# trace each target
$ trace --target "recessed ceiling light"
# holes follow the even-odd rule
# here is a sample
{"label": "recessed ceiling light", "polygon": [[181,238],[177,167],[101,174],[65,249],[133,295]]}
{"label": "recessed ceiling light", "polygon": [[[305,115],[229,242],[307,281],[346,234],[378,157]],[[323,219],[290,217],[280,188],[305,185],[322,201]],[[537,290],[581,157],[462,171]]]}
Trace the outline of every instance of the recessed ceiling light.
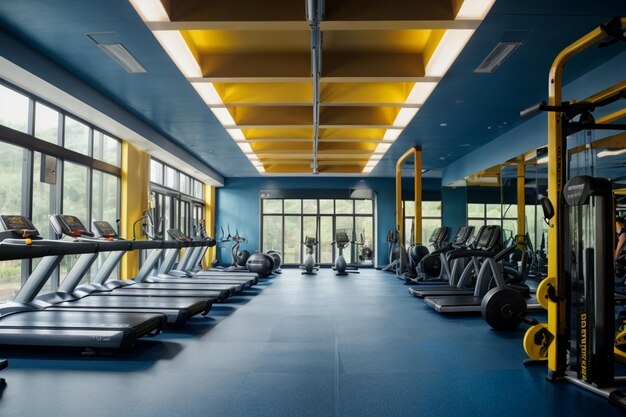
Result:
{"label": "recessed ceiling light", "polygon": [[446,127],[448,124],[444,122],[445,123],[443,123],[438,124],[442,127]]}
{"label": "recessed ceiling light", "polygon": [[460,147],[468,147],[472,145],[468,143],[467,143],[463,144],[461,144]]}
{"label": "recessed ceiling light", "polygon": [[458,100],[455,100],[455,104],[460,104],[458,105],[464,104],[464,100],[460,99],[456,99]]}
{"label": "recessed ceiling light", "polygon": [[495,129],[494,128],[494,126],[491,125],[486,128],[489,130]]}
{"label": "recessed ceiling light", "polygon": [[444,160],[447,158],[444,156],[439,157],[440,160]]}

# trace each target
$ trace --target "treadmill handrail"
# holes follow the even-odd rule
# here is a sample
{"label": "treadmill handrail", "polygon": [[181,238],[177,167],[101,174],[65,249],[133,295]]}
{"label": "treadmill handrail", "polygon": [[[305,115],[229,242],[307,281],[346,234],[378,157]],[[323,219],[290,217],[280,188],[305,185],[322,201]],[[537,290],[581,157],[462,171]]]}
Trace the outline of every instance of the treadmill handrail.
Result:
{"label": "treadmill handrail", "polygon": [[492,258],[497,254],[492,251],[483,250],[479,250],[473,249],[475,250],[463,250],[453,251],[448,253],[447,258],[449,261],[454,259],[474,257],[487,258],[487,257]]}

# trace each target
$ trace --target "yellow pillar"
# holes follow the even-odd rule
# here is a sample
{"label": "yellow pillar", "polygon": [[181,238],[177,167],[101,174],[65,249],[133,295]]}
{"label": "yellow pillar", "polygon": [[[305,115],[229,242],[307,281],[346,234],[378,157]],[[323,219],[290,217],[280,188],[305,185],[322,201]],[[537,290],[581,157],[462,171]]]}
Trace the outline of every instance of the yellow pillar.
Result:
{"label": "yellow pillar", "polygon": [[[133,239],[133,223],[139,219],[148,207],[148,195],[150,180],[150,155],[143,152],[127,142],[122,142],[121,180],[120,193],[120,223],[121,235],[128,239]],[[121,263],[120,277],[123,279],[130,279],[137,274],[139,267],[139,253],[136,251],[132,251],[125,254]],[[137,240],[143,239],[139,228],[137,228]]]}
{"label": "yellow pillar", "polygon": [[[396,164],[396,209],[395,216],[396,226],[399,232],[399,240],[403,245],[405,241],[405,235],[403,217],[402,194],[402,165],[405,160],[416,153],[416,147],[412,147],[399,158]],[[421,203],[420,205],[420,211],[421,209]]]}
{"label": "yellow pillar", "polygon": [[518,214],[517,225],[517,235],[524,236],[526,233],[525,226],[526,228],[525,219],[525,165],[523,161],[517,161],[517,210]]}
{"label": "yellow pillar", "polygon": [[414,241],[416,245],[422,245],[422,150],[420,145],[415,148],[414,165],[414,200],[415,210],[414,217],[415,219],[414,224]]}
{"label": "yellow pillar", "polygon": [[[215,187],[205,184],[204,189],[205,199],[205,221],[206,231],[209,236],[217,239],[215,220],[216,215],[215,210]],[[211,262],[215,257],[216,247],[211,247],[205,254],[203,261],[205,268],[211,267]]]}

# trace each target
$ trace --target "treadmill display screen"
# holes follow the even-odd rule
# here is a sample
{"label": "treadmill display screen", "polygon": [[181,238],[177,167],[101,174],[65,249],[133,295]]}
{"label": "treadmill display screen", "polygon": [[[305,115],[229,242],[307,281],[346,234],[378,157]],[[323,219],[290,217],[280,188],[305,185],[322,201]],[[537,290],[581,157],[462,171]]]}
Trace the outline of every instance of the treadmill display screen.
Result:
{"label": "treadmill display screen", "polygon": [[21,237],[27,238],[40,234],[31,221],[24,216],[20,215],[2,215],[0,218],[4,226],[7,231],[19,232]]}
{"label": "treadmill display screen", "polygon": [[109,222],[103,221],[95,221],[94,220],[93,225],[97,232],[101,237],[110,238],[115,238],[118,236],[116,231]]}
{"label": "treadmill display screen", "polygon": [[60,215],[63,222],[68,229],[69,233],[65,233],[72,236],[89,234],[86,228],[81,221],[77,217],[69,215]]}
{"label": "treadmill display screen", "polygon": [[305,245],[314,245],[318,242],[316,242],[316,238],[307,236],[305,239]]}
{"label": "treadmill display screen", "polygon": [[347,243],[350,241],[348,235],[345,230],[340,230],[336,231],[336,242],[340,244]]}

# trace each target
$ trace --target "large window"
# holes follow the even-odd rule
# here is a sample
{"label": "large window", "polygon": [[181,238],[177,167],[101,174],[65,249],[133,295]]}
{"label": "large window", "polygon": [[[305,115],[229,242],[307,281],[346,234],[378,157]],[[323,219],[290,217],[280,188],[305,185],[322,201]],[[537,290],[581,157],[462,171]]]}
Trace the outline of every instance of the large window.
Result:
{"label": "large window", "polygon": [[[57,108],[15,88],[0,84],[0,125],[9,128],[0,140],[0,214],[22,214],[30,217],[43,238],[56,238],[49,224],[49,215],[61,212],[78,216],[88,228],[92,220],[103,219],[115,224],[119,211],[119,172],[121,149],[121,142],[93,126]],[[11,300],[40,260],[33,260],[0,262],[0,302]],[[67,257],[41,292],[53,291],[71,267],[75,258]],[[26,142],[31,144],[29,150],[18,145]],[[66,148],[84,155],[78,158]],[[54,145],[53,150],[41,140]]]}
{"label": "large window", "polygon": [[199,223],[204,222],[204,183],[156,159],[151,159],[150,170],[151,192],[154,196],[156,206],[154,210],[154,220],[159,232],[163,233],[170,228],[178,229],[188,236],[196,235]]}
{"label": "large window", "polygon": [[275,250],[281,252],[284,264],[289,265],[301,264],[305,255],[303,243],[306,236],[315,237],[320,241],[316,251],[316,262],[331,265],[338,253],[336,249],[332,244],[337,230],[344,229],[348,234],[352,242],[343,252],[346,262],[353,264],[372,264],[372,259],[363,259],[361,252],[364,247],[373,248],[374,240],[374,209],[373,200],[331,199],[278,199],[263,199],[261,204],[262,214],[261,237],[263,251]]}
{"label": "large window", "polygon": [[470,203],[467,205],[468,211],[468,225],[475,226],[476,230],[483,225],[500,225],[503,231],[503,237],[507,238],[515,236],[517,232],[517,204],[504,204],[506,205],[496,204]]}
{"label": "large window", "polygon": [[[427,245],[430,237],[435,229],[441,226],[441,201],[422,201],[422,230],[421,241],[422,245]],[[414,227],[415,201],[403,201],[404,209],[404,214],[405,246],[407,247],[413,243],[413,236],[412,232]]]}

